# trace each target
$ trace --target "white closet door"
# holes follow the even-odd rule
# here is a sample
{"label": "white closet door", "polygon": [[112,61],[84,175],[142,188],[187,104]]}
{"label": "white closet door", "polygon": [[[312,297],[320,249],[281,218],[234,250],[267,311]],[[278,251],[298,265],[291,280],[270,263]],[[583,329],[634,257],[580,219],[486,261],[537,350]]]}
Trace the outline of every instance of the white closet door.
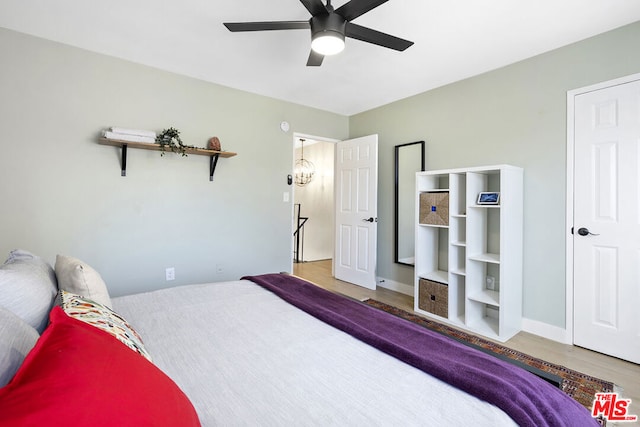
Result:
{"label": "white closet door", "polygon": [[574,344],[640,364],[640,324],[638,313],[640,301],[640,96],[640,80],[575,96],[574,221]]}

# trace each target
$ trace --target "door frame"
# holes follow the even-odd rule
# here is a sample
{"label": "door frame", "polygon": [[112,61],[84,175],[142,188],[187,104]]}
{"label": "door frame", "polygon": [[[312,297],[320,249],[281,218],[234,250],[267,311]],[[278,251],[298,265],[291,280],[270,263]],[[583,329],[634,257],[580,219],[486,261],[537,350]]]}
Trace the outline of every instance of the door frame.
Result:
{"label": "door frame", "polygon": [[574,276],[573,272],[574,264],[574,252],[573,235],[570,230],[574,225],[574,180],[575,132],[574,128],[575,118],[575,97],[579,95],[640,80],[640,73],[630,75],[571,90],[567,92],[567,145],[566,168],[566,259],[566,281],[565,286],[566,290],[565,327],[565,333],[564,342],[568,344],[573,344],[574,316]]}
{"label": "door frame", "polygon": [[[295,159],[296,149],[296,141],[300,139],[307,139],[320,142],[330,143],[334,144],[334,172],[335,170],[335,145],[342,140],[306,134],[294,131],[291,139],[292,147],[291,176],[293,176],[296,157]],[[295,245],[293,234],[295,230],[294,220],[295,210],[295,183],[291,183],[291,209],[290,213],[291,221],[290,238],[291,236],[290,245],[290,254],[291,258],[290,271],[293,273],[294,264],[293,253]],[[335,207],[335,187],[334,190],[334,195],[333,202]],[[335,222],[334,224],[334,230],[332,230],[333,235],[335,235]],[[335,258],[335,253],[333,253],[333,258]],[[335,247],[335,241],[332,246]]]}

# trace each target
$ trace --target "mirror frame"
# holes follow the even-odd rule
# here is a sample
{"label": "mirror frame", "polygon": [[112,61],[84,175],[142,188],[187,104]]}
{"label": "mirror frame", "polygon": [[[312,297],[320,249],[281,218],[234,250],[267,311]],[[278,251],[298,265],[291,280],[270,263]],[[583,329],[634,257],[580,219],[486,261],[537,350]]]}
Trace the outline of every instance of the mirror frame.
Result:
{"label": "mirror frame", "polygon": [[425,171],[425,141],[417,141],[415,142],[400,144],[395,146],[395,165],[394,169],[395,177],[395,186],[394,184],[395,191],[394,200],[395,198],[394,206],[395,217],[394,221],[395,223],[394,236],[394,262],[398,264],[414,267],[414,264],[405,263],[399,261],[399,205],[399,162],[400,148],[415,145],[421,145],[421,166],[420,171]]}

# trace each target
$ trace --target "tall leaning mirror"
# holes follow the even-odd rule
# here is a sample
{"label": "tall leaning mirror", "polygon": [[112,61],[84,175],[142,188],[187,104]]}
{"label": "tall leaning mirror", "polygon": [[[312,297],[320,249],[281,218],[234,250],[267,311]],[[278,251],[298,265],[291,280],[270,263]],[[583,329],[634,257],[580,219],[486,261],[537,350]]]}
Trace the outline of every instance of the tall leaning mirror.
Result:
{"label": "tall leaning mirror", "polygon": [[414,265],[415,239],[415,192],[416,172],[425,171],[425,141],[418,141],[395,146],[395,259],[396,263],[407,265]]}

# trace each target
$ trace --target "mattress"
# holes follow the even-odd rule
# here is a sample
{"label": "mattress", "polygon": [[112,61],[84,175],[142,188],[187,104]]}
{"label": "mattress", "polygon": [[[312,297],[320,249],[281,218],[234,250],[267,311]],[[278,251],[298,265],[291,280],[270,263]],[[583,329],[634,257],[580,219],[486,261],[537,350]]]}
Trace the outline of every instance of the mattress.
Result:
{"label": "mattress", "polygon": [[184,286],[127,296],[112,298],[113,308],[130,322],[140,334],[155,364],[172,378],[193,402],[203,426],[279,426],[283,425],[314,426],[338,425],[343,426],[379,425],[506,426],[515,424],[511,418],[497,407],[461,391],[372,347],[292,306],[267,290],[249,281],[236,281]]}

